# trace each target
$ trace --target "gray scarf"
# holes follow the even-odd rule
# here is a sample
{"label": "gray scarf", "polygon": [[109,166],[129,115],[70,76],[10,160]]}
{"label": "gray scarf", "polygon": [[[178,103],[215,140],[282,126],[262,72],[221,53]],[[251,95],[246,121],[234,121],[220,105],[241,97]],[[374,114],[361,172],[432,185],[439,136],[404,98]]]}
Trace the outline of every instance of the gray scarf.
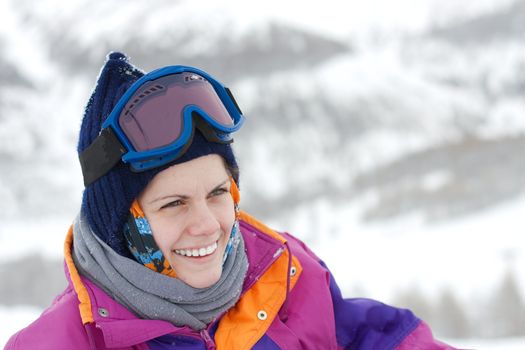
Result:
{"label": "gray scarf", "polygon": [[207,288],[194,288],[176,278],[169,277],[153,271],[135,261],[117,254],[106,244],[95,235],[89,226],[85,217],[80,215],[75,219],[74,226],[73,257],[75,265],[81,274],[89,279],[116,300],[138,316],[144,319],[155,319],[168,321],[179,327],[188,326],[196,330],[202,330],[209,323],[236,303],[240,295],[245,275],[248,268],[248,262],[241,233],[237,232],[239,237],[238,244],[233,246],[223,266],[222,274],[218,282]]}

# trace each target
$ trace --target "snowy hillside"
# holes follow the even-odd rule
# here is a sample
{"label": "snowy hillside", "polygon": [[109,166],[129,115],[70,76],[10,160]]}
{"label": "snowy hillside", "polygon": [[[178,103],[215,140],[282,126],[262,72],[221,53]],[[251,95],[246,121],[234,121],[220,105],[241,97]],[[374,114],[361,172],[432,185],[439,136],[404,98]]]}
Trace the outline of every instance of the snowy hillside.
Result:
{"label": "snowy hillside", "polygon": [[[440,336],[454,337],[523,336],[525,325],[525,242],[521,237],[524,226],[520,220],[525,209],[525,117],[525,43],[525,1],[436,1],[360,2],[327,1],[324,7],[270,0],[263,5],[247,5],[239,1],[160,1],[147,9],[141,1],[95,3],[81,0],[65,5],[57,0],[38,3],[26,0],[0,2],[3,24],[0,28],[0,203],[0,277],[7,282],[0,286],[0,306],[15,307],[25,304],[41,309],[64,284],[60,260],[64,233],[79,208],[82,185],[75,147],[83,109],[107,51],[120,49],[131,56],[131,61],[145,70],[168,64],[189,64],[208,70],[231,87],[248,121],[234,141],[241,168],[242,202],[244,209],[279,229],[295,233],[313,247],[331,268],[347,296],[363,295],[414,308],[433,325]],[[497,296],[509,292],[519,315],[500,321],[509,327],[488,326],[506,307]],[[22,309],[28,320],[36,309]],[[458,322],[455,331],[446,326]]]}

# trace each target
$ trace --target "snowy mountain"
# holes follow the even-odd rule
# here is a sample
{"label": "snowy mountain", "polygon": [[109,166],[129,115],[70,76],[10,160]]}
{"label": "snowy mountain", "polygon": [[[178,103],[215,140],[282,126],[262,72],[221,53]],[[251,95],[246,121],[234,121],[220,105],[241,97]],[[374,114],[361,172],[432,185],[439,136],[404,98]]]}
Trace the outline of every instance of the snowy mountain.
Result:
{"label": "snowy mountain", "polygon": [[[214,2],[160,1],[147,9],[141,1],[95,3],[83,0],[64,6],[57,0],[37,3],[27,0],[3,2],[4,25],[0,30],[0,191],[0,218],[8,223],[0,229],[0,241],[11,248],[0,250],[0,277],[11,282],[0,285],[0,304],[15,305],[25,301],[43,308],[63,285],[60,267],[60,241],[79,206],[82,187],[75,146],[83,108],[108,50],[122,50],[131,56],[131,61],[146,70],[172,63],[200,66],[230,85],[248,121],[234,143],[241,167],[241,185],[244,209],[278,227],[293,232],[325,253],[327,262],[344,276],[348,265],[329,254],[355,241],[381,253],[381,259],[391,258],[392,270],[375,269],[373,257],[360,254],[360,247],[352,248],[351,266],[367,266],[366,271],[341,278],[343,289],[350,293],[366,292],[370,296],[395,300],[404,284],[383,275],[399,276],[399,269],[415,269],[390,251],[377,248],[376,241],[385,240],[400,249],[422,251],[417,255],[441,276],[428,276],[424,270],[406,273],[428,298],[435,298],[441,288],[448,288],[466,301],[485,279],[492,289],[509,265],[522,277],[525,272],[525,246],[519,240],[520,222],[498,235],[471,236],[486,216],[497,218],[485,226],[495,227],[502,205],[522,210],[525,193],[525,160],[520,154],[525,145],[525,43],[525,1],[466,2],[477,9],[469,12],[450,1],[424,1],[417,9],[437,12],[435,23],[422,16],[411,25],[396,8],[391,21],[354,4],[346,8],[332,3],[332,22],[321,9],[315,20],[301,22],[271,10],[251,9],[235,1],[224,7]],[[461,241],[463,245],[449,254],[460,265],[465,250],[480,267],[485,256],[470,247],[474,238],[484,247],[493,247],[498,238],[504,239],[488,261],[499,267],[488,276],[457,280],[456,265],[435,267],[443,255],[434,254],[422,237],[433,243],[446,236],[442,249]],[[362,12],[384,27],[366,32],[359,25]],[[335,34],[318,26],[320,22],[333,29],[347,23],[348,31]],[[34,276],[37,264],[41,278],[29,281],[19,277],[20,271]],[[525,281],[518,277],[517,287],[524,291]],[[511,248],[513,259],[503,259]],[[467,330],[458,336],[478,334]],[[464,303],[471,311],[474,307],[470,301]],[[437,324],[444,317],[434,315]],[[467,309],[465,318],[474,317]]]}

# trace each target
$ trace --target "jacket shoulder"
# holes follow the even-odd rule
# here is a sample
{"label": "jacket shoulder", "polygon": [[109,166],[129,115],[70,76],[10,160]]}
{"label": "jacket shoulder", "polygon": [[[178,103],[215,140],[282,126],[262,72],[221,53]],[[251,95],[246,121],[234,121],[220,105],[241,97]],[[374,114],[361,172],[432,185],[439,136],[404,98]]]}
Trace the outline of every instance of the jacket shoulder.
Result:
{"label": "jacket shoulder", "polygon": [[67,288],[63,293],[56,298],[52,305],[48,308],[32,323],[12,336],[6,345],[5,350],[26,349],[36,349],[40,348],[45,349],[89,349],[89,341],[80,317],[78,306],[78,300],[75,293],[72,288]]}

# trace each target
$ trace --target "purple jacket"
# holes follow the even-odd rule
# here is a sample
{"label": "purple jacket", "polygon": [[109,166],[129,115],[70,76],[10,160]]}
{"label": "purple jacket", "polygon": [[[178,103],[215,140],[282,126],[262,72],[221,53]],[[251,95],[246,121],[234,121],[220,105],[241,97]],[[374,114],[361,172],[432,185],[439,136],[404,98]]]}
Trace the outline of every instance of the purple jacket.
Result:
{"label": "purple jacket", "polygon": [[241,298],[236,305],[200,333],[185,327],[181,328],[165,321],[140,319],[87,279],[79,275],[71,259],[72,233],[71,228],[65,243],[66,275],[70,285],[37,320],[11,337],[5,349],[136,349],[171,350],[240,349],[394,349],[402,350],[413,349],[453,349],[435,340],[428,327],[408,310],[395,308],[370,299],[343,299],[335,281],[326,266],[299,240],[288,234],[278,234],[243,212],[240,225],[248,256],[249,266]]}

